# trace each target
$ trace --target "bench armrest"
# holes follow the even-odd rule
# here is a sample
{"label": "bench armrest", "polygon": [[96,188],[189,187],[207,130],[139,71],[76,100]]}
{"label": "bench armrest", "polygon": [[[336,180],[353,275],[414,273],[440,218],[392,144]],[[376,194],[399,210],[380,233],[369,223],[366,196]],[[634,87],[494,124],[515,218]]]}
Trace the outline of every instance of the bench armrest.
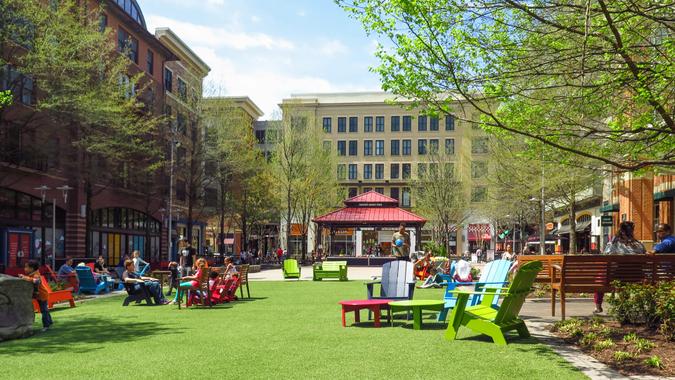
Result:
{"label": "bench armrest", "polygon": [[381,281],[368,281],[363,283],[366,285],[382,284],[381,283]]}

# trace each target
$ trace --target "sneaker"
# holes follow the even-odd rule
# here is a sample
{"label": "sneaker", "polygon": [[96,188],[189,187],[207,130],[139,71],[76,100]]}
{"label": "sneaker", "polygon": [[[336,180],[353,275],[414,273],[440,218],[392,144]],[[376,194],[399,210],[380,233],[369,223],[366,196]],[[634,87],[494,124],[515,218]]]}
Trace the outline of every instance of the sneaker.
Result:
{"label": "sneaker", "polygon": [[47,332],[49,329],[49,327],[43,327],[41,330],[41,332]]}

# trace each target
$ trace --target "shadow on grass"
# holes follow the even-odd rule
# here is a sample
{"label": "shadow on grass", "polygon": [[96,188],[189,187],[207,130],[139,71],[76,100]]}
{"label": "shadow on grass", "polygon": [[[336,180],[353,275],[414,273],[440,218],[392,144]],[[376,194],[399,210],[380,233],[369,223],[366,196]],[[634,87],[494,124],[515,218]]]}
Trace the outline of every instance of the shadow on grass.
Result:
{"label": "shadow on grass", "polygon": [[179,330],[171,329],[154,322],[136,322],[130,319],[123,320],[111,318],[87,316],[89,317],[68,319],[62,321],[56,320],[54,326],[48,331],[43,333],[38,332],[30,338],[0,343],[0,354],[16,356],[32,353],[85,353],[103,349],[110,344],[121,343],[127,343],[147,338],[154,335],[179,333]]}
{"label": "shadow on grass", "polygon": [[252,297],[248,298],[239,298],[235,301],[233,301],[233,303],[240,302],[245,302],[243,303],[250,302],[251,302],[259,300],[265,300],[269,298],[267,297]]}

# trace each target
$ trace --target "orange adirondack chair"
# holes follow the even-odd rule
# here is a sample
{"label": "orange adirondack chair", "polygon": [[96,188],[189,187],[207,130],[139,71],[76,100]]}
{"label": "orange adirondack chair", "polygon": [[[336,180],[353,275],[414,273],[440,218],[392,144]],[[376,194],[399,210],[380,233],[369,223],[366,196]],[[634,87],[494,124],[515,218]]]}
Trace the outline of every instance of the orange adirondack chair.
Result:
{"label": "orange adirondack chair", "polygon": [[[75,272],[69,274],[66,280],[65,280],[69,285],[73,292],[77,292],[79,289],[79,281]],[[46,273],[41,272],[43,275],[48,273],[52,280],[56,282],[61,282],[57,275],[55,271],[48,265],[46,265],[42,268],[45,268]]]}
{"label": "orange adirondack chair", "polygon": [[[50,286],[44,275],[42,275],[41,278],[42,283],[44,284],[48,292],[48,307],[53,309],[53,305],[60,302],[64,302],[68,301],[70,303],[70,307],[75,307],[74,299],[71,291],[67,290],[53,291]],[[36,300],[33,300],[33,304],[35,312],[39,314],[39,306]]]}

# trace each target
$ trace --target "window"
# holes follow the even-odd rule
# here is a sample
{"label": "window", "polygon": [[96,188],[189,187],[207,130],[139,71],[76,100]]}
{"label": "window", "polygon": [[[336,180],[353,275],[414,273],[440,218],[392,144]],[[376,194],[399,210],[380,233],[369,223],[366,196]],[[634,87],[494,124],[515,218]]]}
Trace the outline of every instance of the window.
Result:
{"label": "window", "polygon": [[364,117],[364,132],[372,132],[373,122],[373,118],[371,117]]}
{"label": "window", "polygon": [[337,142],[337,150],[338,156],[345,156],[346,154],[346,141],[342,140],[338,141]]}
{"label": "window", "polygon": [[403,156],[407,156],[411,155],[411,140],[402,140],[402,154]]}
{"label": "window", "polygon": [[425,139],[419,139],[418,142],[418,154],[421,155],[426,155],[427,153],[427,140]]}
{"label": "window", "polygon": [[323,141],[323,147],[324,151],[328,152],[329,153],[331,152],[332,142],[330,141]]}
{"label": "window", "polygon": [[345,133],[346,131],[346,117],[338,117],[338,133]]}
{"label": "window", "polygon": [[349,143],[349,154],[350,156],[354,156],[358,155],[358,141],[356,140],[350,140]]}
{"label": "window", "polygon": [[411,116],[403,116],[403,125],[402,129],[404,132],[409,131],[411,131],[411,124],[412,124],[411,120]]}
{"label": "window", "polygon": [[445,118],[445,130],[448,131],[454,131],[455,129],[455,119],[453,115],[446,115]]}
{"label": "window", "polygon": [[344,164],[338,164],[337,167],[337,179],[340,180],[345,180],[346,172],[346,165]]}
{"label": "window", "polygon": [[356,197],[358,194],[358,189],[353,187],[348,189],[348,197],[351,198]]}
{"label": "window", "polygon": [[349,131],[350,133],[354,133],[358,132],[358,117],[350,117],[349,120]]}
{"label": "window", "polygon": [[382,187],[376,187],[375,190],[377,192],[383,195],[384,195],[384,188]]}
{"label": "window", "polygon": [[455,143],[454,139],[445,139],[445,151],[446,155],[454,155],[455,153]]}
{"label": "window", "polygon": [[471,166],[471,175],[472,179],[484,178],[487,173],[488,168],[487,167],[487,162],[485,161],[472,161]]}
{"label": "window", "polygon": [[471,196],[471,202],[485,202],[487,199],[487,189],[484,187],[476,187],[472,189]]}
{"label": "window", "polygon": [[400,116],[392,116],[391,119],[391,130],[392,132],[396,132],[400,131]]}
{"label": "window", "polygon": [[398,140],[391,140],[390,145],[390,153],[392,156],[396,156],[400,155],[400,141]]}
{"label": "window", "polygon": [[384,140],[376,140],[375,143],[375,155],[378,156],[383,156],[384,154]]}
{"label": "window", "polygon": [[410,188],[404,187],[402,190],[402,195],[401,206],[404,207],[410,207],[411,205],[411,203]]}
{"label": "window", "polygon": [[324,117],[323,120],[323,129],[325,133],[331,133],[332,125],[332,118],[328,117]]}
{"label": "window", "polygon": [[419,115],[421,116],[418,116],[418,131],[427,131],[427,117],[423,115]]}
{"label": "window", "polygon": [[150,75],[154,75],[154,54],[149,48],[147,51],[146,62],[146,66],[147,64],[146,70]]}
{"label": "window", "polygon": [[185,102],[187,101],[187,87],[185,81],[183,80],[179,77],[177,80],[177,87],[178,95],[181,100]]}
{"label": "window", "polygon": [[364,155],[367,156],[372,156],[372,144],[373,144],[372,140],[364,140]]}
{"label": "window", "polygon": [[402,179],[410,179],[411,177],[411,164],[407,163],[403,164],[402,165]]}
{"label": "window", "polygon": [[472,153],[475,154],[481,154],[488,153],[488,141],[486,137],[479,137],[477,138],[473,138],[472,141]]}
{"label": "window", "polygon": [[439,129],[439,121],[438,117],[430,117],[430,131],[438,131]]}
{"label": "window", "polygon": [[431,154],[435,154],[438,153],[439,149],[439,140],[437,139],[430,139],[429,142],[429,151]]}
{"label": "window", "polygon": [[390,189],[390,197],[395,199],[398,200],[399,200],[399,188],[393,187],[391,188]]}
{"label": "window", "polygon": [[173,74],[172,71],[165,67],[164,72],[164,85],[165,91],[170,92],[172,92],[173,87],[172,86],[172,78]]}
{"label": "window", "polygon": [[357,165],[355,164],[349,164],[349,177],[347,177],[351,180],[356,180],[358,176]]}
{"label": "window", "polygon": [[372,188],[370,187],[364,187],[363,189],[363,193],[366,193],[372,190]]}
{"label": "window", "polygon": [[372,164],[364,164],[363,173],[363,179],[372,179]]}
{"label": "window", "polygon": [[384,120],[385,120],[384,116],[377,116],[376,119],[376,132],[384,132]]}
{"label": "window", "polygon": [[187,120],[184,114],[180,113],[177,113],[176,119],[177,125],[177,132],[186,135],[187,131]]}
{"label": "window", "polygon": [[105,30],[108,24],[108,19],[106,14],[104,13],[102,13],[99,17],[99,32],[103,33]]}
{"label": "window", "polygon": [[384,179],[384,164],[375,164],[375,179]]}
{"label": "window", "polygon": [[398,179],[399,177],[399,164],[397,163],[392,163],[390,166],[390,178],[393,179]]}
{"label": "window", "polygon": [[138,40],[134,38],[127,32],[123,29],[121,27],[118,31],[118,50],[129,57],[134,63],[138,64]]}

